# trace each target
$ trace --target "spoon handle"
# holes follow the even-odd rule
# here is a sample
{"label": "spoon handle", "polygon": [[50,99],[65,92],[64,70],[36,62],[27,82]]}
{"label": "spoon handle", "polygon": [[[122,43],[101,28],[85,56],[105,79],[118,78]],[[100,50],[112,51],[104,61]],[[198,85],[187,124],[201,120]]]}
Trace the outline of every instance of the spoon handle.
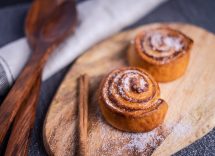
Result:
{"label": "spoon handle", "polygon": [[29,94],[35,84],[36,81],[42,70],[44,60],[42,56],[38,55],[33,55],[35,56],[31,57],[27,64],[21,73],[5,99],[2,104],[0,108],[0,145],[1,147],[4,138],[14,118],[22,104],[23,103],[28,99],[30,94]]}
{"label": "spoon handle", "polygon": [[8,142],[6,151],[5,156],[12,156],[15,154],[14,153],[18,156],[27,156],[28,154],[28,148],[30,141],[30,133],[34,125],[36,111],[36,107],[38,102],[40,90],[41,79],[41,75],[40,73],[39,77],[36,82],[34,88],[32,88],[30,95],[26,101],[21,107],[16,116],[14,122],[12,129],[12,131]]}

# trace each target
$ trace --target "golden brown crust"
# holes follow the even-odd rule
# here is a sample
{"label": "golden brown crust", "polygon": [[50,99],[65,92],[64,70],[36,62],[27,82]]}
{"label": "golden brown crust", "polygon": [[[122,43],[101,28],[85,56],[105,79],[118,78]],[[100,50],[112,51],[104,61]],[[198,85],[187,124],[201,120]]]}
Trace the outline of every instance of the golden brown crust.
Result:
{"label": "golden brown crust", "polygon": [[100,108],[103,115],[108,123],[117,128],[124,131],[135,132],[144,132],[149,131],[153,129],[163,122],[165,115],[167,111],[168,107],[167,103],[163,100],[159,98],[160,94],[159,86],[150,75],[146,73],[143,69],[132,67],[127,67],[114,70],[104,78],[100,86],[98,97]]}
{"label": "golden brown crust", "polygon": [[141,67],[148,71],[155,79],[157,81],[162,82],[166,82],[177,79],[179,77],[184,74],[185,71],[189,62],[190,52],[193,43],[192,39],[191,39],[182,33],[176,30],[171,29],[166,27],[159,28],[153,29],[142,32],[138,34],[133,42],[132,42],[128,51],[128,60],[131,66],[136,66]]}

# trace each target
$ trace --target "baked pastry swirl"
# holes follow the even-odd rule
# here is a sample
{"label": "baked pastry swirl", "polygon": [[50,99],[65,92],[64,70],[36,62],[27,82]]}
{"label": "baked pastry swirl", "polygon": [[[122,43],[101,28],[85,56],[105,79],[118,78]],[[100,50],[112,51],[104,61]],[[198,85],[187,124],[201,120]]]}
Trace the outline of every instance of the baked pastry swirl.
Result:
{"label": "baked pastry swirl", "polygon": [[160,94],[159,86],[158,85],[153,78],[142,69],[134,67],[126,67],[114,70],[104,78],[100,86],[98,97],[100,108],[103,115],[107,122],[114,127],[124,131],[135,132],[144,132],[149,131],[153,129],[163,122],[166,113],[168,108],[167,104],[164,100],[159,98]]}
{"label": "baked pastry swirl", "polygon": [[151,29],[139,33],[131,44],[128,53],[128,58],[130,65],[135,66],[141,67],[148,71],[154,77],[156,81],[163,82],[174,80],[181,76],[186,70],[189,61],[190,51],[193,43],[192,39],[191,39],[181,32],[167,27],[160,27],[158,28]]}

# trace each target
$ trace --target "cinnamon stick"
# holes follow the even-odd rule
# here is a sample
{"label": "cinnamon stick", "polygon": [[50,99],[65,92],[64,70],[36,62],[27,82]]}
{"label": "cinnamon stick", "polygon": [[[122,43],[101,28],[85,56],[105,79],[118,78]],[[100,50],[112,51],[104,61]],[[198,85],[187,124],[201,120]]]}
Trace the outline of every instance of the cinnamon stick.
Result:
{"label": "cinnamon stick", "polygon": [[79,154],[81,156],[87,156],[88,154],[88,150],[87,136],[88,120],[88,97],[89,83],[89,79],[87,75],[85,74],[83,75],[81,75],[79,79],[79,106],[78,104],[79,110],[79,116],[78,114],[79,120]]}

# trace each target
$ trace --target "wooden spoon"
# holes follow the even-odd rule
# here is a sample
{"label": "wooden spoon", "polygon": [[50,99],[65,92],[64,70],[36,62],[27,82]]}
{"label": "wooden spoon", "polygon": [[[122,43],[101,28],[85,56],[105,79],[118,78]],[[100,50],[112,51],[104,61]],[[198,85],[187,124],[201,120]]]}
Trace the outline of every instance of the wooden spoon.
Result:
{"label": "wooden spoon", "polygon": [[77,22],[77,14],[75,6],[75,2],[72,0],[36,0],[33,4],[28,14],[26,22],[26,35],[30,44],[35,51],[31,56],[28,62],[16,81],[6,98],[3,102],[0,108],[0,147],[2,144],[2,142],[10,126],[13,121],[15,116],[23,103],[33,103],[27,98],[33,98],[29,95],[32,93],[37,95],[40,87],[38,87],[41,77],[42,70],[46,62],[53,51],[67,36],[74,32]]}
{"label": "wooden spoon", "polygon": [[28,154],[28,146],[30,142],[30,133],[34,125],[36,110],[37,103],[39,98],[38,97],[40,92],[41,76],[40,76],[36,82],[35,87],[33,87],[33,88],[30,95],[24,104],[22,104],[22,105],[16,116],[13,124],[13,128],[8,142],[5,154],[5,156],[15,156],[13,155],[20,156],[27,156]]}

